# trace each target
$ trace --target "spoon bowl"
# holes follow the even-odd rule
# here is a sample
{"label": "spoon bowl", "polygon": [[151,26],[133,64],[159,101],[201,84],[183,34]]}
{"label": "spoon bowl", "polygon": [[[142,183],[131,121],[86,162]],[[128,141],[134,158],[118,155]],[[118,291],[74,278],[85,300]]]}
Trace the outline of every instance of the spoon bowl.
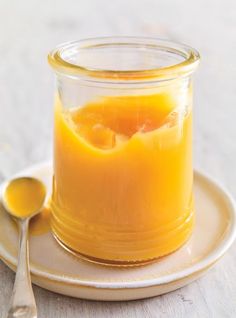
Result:
{"label": "spoon bowl", "polygon": [[2,198],[3,204],[7,212],[16,218],[20,219],[31,218],[40,212],[44,204],[46,193],[46,189],[43,183],[39,180],[35,178],[31,177],[20,177],[11,180],[7,182],[3,190],[3,194]]}

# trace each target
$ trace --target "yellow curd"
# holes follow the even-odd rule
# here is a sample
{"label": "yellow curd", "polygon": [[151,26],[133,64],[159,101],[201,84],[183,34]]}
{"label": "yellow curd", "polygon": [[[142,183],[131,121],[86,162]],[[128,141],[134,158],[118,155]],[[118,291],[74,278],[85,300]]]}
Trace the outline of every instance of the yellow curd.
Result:
{"label": "yellow curd", "polygon": [[188,104],[184,111],[177,97],[168,90],[151,95],[139,95],[105,97],[77,108],[67,110],[62,107],[61,101],[57,98],[55,108],[54,175],[52,202],[52,228],[55,235],[66,247],[89,258],[113,262],[138,262],[154,259],[172,252],[181,246],[191,234],[193,223],[192,187],[193,183],[192,162],[192,113]]}

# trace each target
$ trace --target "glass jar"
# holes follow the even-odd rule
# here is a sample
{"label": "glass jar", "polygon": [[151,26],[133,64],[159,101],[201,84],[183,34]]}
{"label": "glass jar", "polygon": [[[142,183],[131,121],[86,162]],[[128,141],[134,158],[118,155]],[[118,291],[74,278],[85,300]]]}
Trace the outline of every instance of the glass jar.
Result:
{"label": "glass jar", "polygon": [[199,53],[187,46],[159,39],[132,37],[108,37],[65,43],[58,47],[49,54],[49,62],[56,74],[54,149],[54,166],[53,189],[51,204],[52,212],[52,231],[57,240],[68,250],[75,254],[94,262],[123,266],[145,264],[170,253],[182,246],[191,235],[194,222],[193,192],[192,143],[192,74],[199,62]]}

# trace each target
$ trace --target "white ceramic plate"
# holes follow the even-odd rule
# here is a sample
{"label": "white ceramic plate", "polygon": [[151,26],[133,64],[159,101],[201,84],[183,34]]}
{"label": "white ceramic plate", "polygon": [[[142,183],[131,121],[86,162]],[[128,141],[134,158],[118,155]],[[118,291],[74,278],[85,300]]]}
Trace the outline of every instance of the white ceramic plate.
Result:
{"label": "white ceramic plate", "polygon": [[[32,280],[35,284],[52,291],[71,296],[94,300],[128,300],[146,298],[162,294],[179,288],[191,282],[200,276],[218,260],[230,247],[235,237],[236,229],[236,220],[235,205],[230,195],[214,181],[199,172],[195,172],[194,185],[196,212],[196,223],[192,237],[183,247],[176,252],[159,260],[155,263],[141,267],[129,268],[118,268],[96,265],[76,258],[61,248],[49,232],[36,236],[30,236],[30,256]],[[17,262],[17,246],[18,236],[17,229],[14,223],[1,206],[0,211],[0,257],[9,267],[15,270]],[[50,163],[43,163],[32,167],[16,175],[31,175],[42,179],[47,185],[49,195],[51,190],[52,167]]]}

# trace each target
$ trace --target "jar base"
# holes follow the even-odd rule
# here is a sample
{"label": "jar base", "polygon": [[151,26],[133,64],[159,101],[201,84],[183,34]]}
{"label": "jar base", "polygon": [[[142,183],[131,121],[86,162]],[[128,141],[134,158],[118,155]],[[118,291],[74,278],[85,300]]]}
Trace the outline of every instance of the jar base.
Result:
{"label": "jar base", "polygon": [[175,252],[180,248],[188,241],[189,237],[183,242],[183,244],[173,251],[164,255],[155,258],[144,260],[132,261],[128,261],[112,260],[102,259],[94,257],[80,253],[67,246],[64,242],[62,242],[55,232],[52,232],[53,236],[59,245],[65,250],[79,259],[80,259],[99,265],[107,266],[112,267],[135,267],[147,265],[155,262]]}

